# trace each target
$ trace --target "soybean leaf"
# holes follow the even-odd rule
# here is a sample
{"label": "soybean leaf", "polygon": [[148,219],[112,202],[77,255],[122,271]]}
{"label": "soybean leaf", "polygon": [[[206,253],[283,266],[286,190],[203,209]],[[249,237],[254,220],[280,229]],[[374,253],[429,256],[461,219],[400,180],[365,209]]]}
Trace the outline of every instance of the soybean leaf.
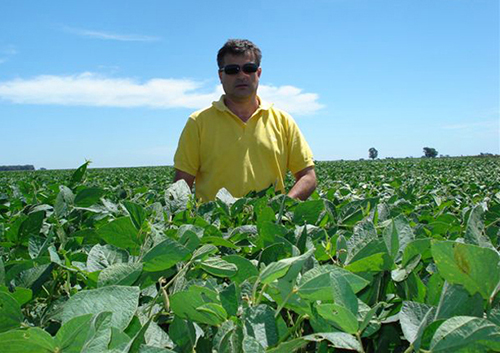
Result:
{"label": "soybean leaf", "polygon": [[400,282],[406,279],[409,275],[418,265],[420,263],[421,257],[420,255],[416,255],[412,260],[407,263],[406,263],[404,267],[400,267],[396,269],[391,271],[391,276],[392,280],[396,282]]}
{"label": "soybean leaf", "polygon": [[1,316],[0,325],[0,332],[8,331],[12,329],[19,328],[24,318],[19,303],[9,294],[4,292],[0,292],[0,318]]}
{"label": "soybean leaf", "polygon": [[230,279],[237,284],[241,284],[246,280],[253,277],[258,276],[259,273],[256,267],[252,263],[251,261],[245,258],[238,255],[229,255],[222,257],[222,259],[237,266],[238,270],[237,273]]}
{"label": "soybean leaf", "polygon": [[109,244],[120,248],[129,250],[133,255],[138,255],[141,244],[141,239],[139,238],[139,234],[130,217],[121,217],[105,225],[98,229],[99,236]]}
{"label": "soybean leaf", "polygon": [[201,239],[201,243],[206,244],[208,243],[216,246],[229,248],[232,249],[238,249],[238,246],[235,245],[231,242],[225,239],[219,237],[211,236],[205,236]]}
{"label": "soybean leaf", "polygon": [[341,234],[337,237],[336,244],[336,255],[339,260],[342,264],[345,264],[348,256],[348,246],[346,238]]}
{"label": "soybean leaf", "polygon": [[297,205],[294,211],[293,222],[298,225],[309,224],[315,225],[318,221],[322,213],[325,212],[325,205],[323,200],[308,200],[310,201],[305,201]]}
{"label": "soybean leaf", "polygon": [[213,347],[217,352],[222,353],[242,352],[242,347],[243,333],[241,327],[237,326],[232,320],[227,320],[218,328],[217,332],[214,337],[213,342]]}
{"label": "soybean leaf", "polygon": [[13,292],[10,292],[7,286],[4,286],[0,285],[0,291],[8,294],[18,302],[20,306],[22,306],[27,303],[32,299],[33,295],[33,294],[32,290],[18,286],[15,287]]}
{"label": "soybean leaf", "polygon": [[499,326],[500,326],[500,308],[494,308],[496,309],[491,309],[488,315],[487,319],[492,322]]}
{"label": "soybean leaf", "polygon": [[248,307],[245,311],[244,317],[245,319],[244,323],[246,328],[247,335],[254,338],[265,348],[275,345],[278,341],[278,332],[274,316],[275,312],[273,309],[266,305],[261,304],[255,307]]}
{"label": "soybean leaf", "polygon": [[153,317],[151,317],[141,328],[127,345],[124,350],[124,352],[129,353],[140,353],[140,348],[143,344],[145,341],[145,334],[148,329],[150,324],[151,324]]}
{"label": "soybean leaf", "polygon": [[344,307],[349,310],[352,314],[356,316],[358,312],[358,300],[354,292],[344,276],[332,274],[331,278],[332,290],[334,294],[334,299],[335,303]]}
{"label": "soybean leaf", "polygon": [[378,239],[377,233],[372,222],[363,222],[355,227],[353,235],[347,240],[348,255],[346,260],[346,264],[350,264],[373,255],[379,253],[387,253],[387,249],[384,243],[381,239]]}
{"label": "soybean leaf", "polygon": [[227,189],[223,188],[221,188],[217,193],[215,197],[216,199],[217,200],[221,202],[225,205],[230,207],[232,205],[236,202],[237,199],[233,197]]}
{"label": "soybean leaf", "polygon": [[165,270],[175,265],[176,263],[187,260],[191,255],[190,251],[173,239],[167,238],[165,240],[158,244],[146,253],[147,254],[143,257],[144,267],[144,271],[152,272]]}
{"label": "soybean leaf", "polygon": [[[200,239],[196,233],[190,230],[185,230],[182,234],[179,239],[179,243],[185,247],[191,252],[195,251],[199,246],[200,244]],[[180,234],[180,231],[177,233]]]}
{"label": "soybean leaf", "polygon": [[265,352],[272,353],[286,353],[295,352],[302,348],[306,346],[309,342],[302,337],[281,343],[276,347],[271,349],[269,349]]}
{"label": "soybean leaf", "polygon": [[109,244],[105,245],[96,244],[90,249],[87,259],[87,269],[89,272],[93,272],[102,270],[114,264],[124,263],[128,263],[129,256],[127,252],[114,246]]}
{"label": "soybean leaf", "polygon": [[[367,326],[369,326],[372,319],[376,314],[380,307],[384,307],[383,306],[384,303],[380,302],[368,310],[363,312],[359,309],[359,314],[361,314],[363,319],[359,326],[359,332],[364,331]],[[366,307],[369,308],[369,306]]]}
{"label": "soybean leaf", "polygon": [[246,336],[243,338],[242,345],[242,351],[245,353],[265,353],[266,349],[260,344],[258,340],[251,336]]}
{"label": "soybean leaf", "polygon": [[403,253],[408,244],[414,239],[414,235],[408,221],[402,213],[395,218],[391,220],[389,224],[385,229],[383,233],[383,237],[389,253],[395,262],[400,262],[402,258]]}
{"label": "soybean leaf", "polygon": [[117,263],[119,264],[114,264],[106,268],[99,274],[97,286],[102,287],[110,285],[122,285],[129,286],[134,284],[134,283],[139,277],[142,271],[142,264],[140,263],[127,264],[121,263]]}
{"label": "soybean leaf", "polygon": [[432,339],[430,347],[433,352],[446,352],[457,351],[461,349],[470,347],[477,351],[486,351],[489,349],[495,351],[500,350],[500,327],[487,320],[482,318],[462,316],[456,316],[445,321],[436,331]]}
{"label": "soybean leaf", "polygon": [[238,310],[240,298],[239,294],[239,289],[233,282],[229,285],[220,292],[220,297],[221,303],[223,307],[229,316],[236,316]]}
{"label": "soybean leaf", "polygon": [[144,209],[141,205],[127,201],[124,201],[123,204],[129,214],[132,221],[137,230],[140,230],[143,224],[146,219],[146,213]]}
{"label": "soybean leaf", "polygon": [[212,303],[205,303],[195,309],[199,311],[200,312],[205,312],[213,315],[217,317],[220,321],[221,322],[225,321],[227,318],[227,313],[224,308],[220,304],[211,302]]}
{"label": "soybean leaf", "polygon": [[489,300],[490,296],[495,289],[500,280],[500,257],[496,251],[488,248],[479,247],[474,245],[448,241],[432,242],[431,251],[439,272],[444,279],[453,284],[462,284],[472,295],[479,292],[485,300]]}
{"label": "soybean leaf", "polygon": [[[350,271],[357,273],[362,272],[378,272],[387,271],[391,270],[394,266],[394,264],[391,258],[387,252],[383,252],[374,254],[365,257],[356,261],[350,263],[344,268]],[[382,242],[378,242],[379,244]]]}
{"label": "soybean leaf", "polygon": [[215,276],[220,277],[231,277],[235,275],[238,270],[237,266],[222,259],[218,257],[211,257],[201,262],[201,268],[205,271]]}
{"label": "soybean leaf", "polygon": [[174,318],[172,322],[169,326],[168,332],[169,336],[178,348],[179,349],[184,352],[192,352],[196,344],[197,340],[194,326],[192,322],[188,320],[184,320],[179,318],[178,316],[174,316]]}
{"label": "soybean leaf", "polygon": [[431,239],[427,238],[422,239],[416,239],[410,242],[405,249],[403,253],[403,256],[401,264],[403,267],[407,266],[409,262],[413,261],[416,256],[423,258],[425,253],[428,253],[430,258]]}
{"label": "soybean leaf", "polygon": [[15,282],[16,286],[18,286],[31,289],[34,294],[38,293],[41,289],[43,285],[48,279],[51,275],[52,270],[54,267],[54,263],[47,263],[49,264],[38,265],[23,271],[15,278]]}
{"label": "soybean leaf", "polygon": [[218,250],[216,246],[209,244],[205,244],[199,248],[194,251],[193,255],[192,260],[202,260],[208,256],[215,254]]}
{"label": "soybean leaf", "polygon": [[435,318],[437,320],[447,319],[456,316],[470,316],[483,317],[483,305],[484,301],[479,293],[472,295],[461,285],[453,285],[445,282],[442,291]]}
{"label": "soybean leaf", "polygon": [[188,201],[192,195],[191,190],[186,182],[182,178],[176,182],[170,185],[165,192],[165,200],[168,211],[172,214],[185,210],[187,206]]}
{"label": "soybean leaf", "polygon": [[56,334],[55,341],[60,350],[65,352],[72,353],[77,353],[81,351],[84,344],[85,344],[88,333],[91,328],[91,322],[93,315],[91,314],[87,314],[75,317],[74,317],[69,320],[63,325],[61,327]]}
{"label": "soybean leaf", "polygon": [[89,353],[98,353],[102,352],[106,350],[111,340],[112,331],[111,324],[112,312],[102,312],[92,317],[90,328],[88,332],[87,339],[82,349],[82,352]]}
{"label": "soybean leaf", "polygon": [[408,301],[404,301],[399,314],[399,318],[404,337],[418,350],[424,329],[433,321],[436,310],[435,307],[420,303]]}
{"label": "soybean leaf", "polygon": [[19,243],[23,242],[29,239],[31,235],[38,236],[42,227],[45,216],[45,211],[38,211],[29,214],[27,219],[22,222],[19,229],[18,234],[18,239],[17,237]]}
{"label": "soybean leaf", "polygon": [[82,182],[83,179],[86,172],[87,168],[90,163],[90,161],[87,161],[82,165],[74,172],[73,173],[70,180],[70,185],[72,186],[78,183]]}
{"label": "soybean leaf", "polygon": [[277,279],[286,275],[289,270],[292,266],[296,264],[301,266],[294,266],[294,274],[293,278],[297,276],[304,261],[312,255],[315,249],[311,249],[306,253],[302,255],[294,257],[284,259],[270,264],[263,269],[260,274],[260,279],[263,284],[268,284]]}
{"label": "soybean leaf", "polygon": [[140,290],[138,287],[131,287],[114,285],[92,290],[88,290],[79,292],[72,296],[64,306],[62,317],[63,324],[76,316],[87,314],[96,314],[105,311],[111,311],[113,314],[111,321],[112,326],[121,329],[125,329],[131,321],[138,306]]}
{"label": "soybean leaf", "polygon": [[442,294],[444,285],[447,282],[437,272],[431,275],[427,283],[427,290],[425,303],[438,306],[440,298]]}
{"label": "soybean leaf", "polygon": [[170,298],[170,305],[173,312],[181,318],[190,320],[201,323],[212,325],[219,325],[226,319],[221,319],[217,314],[208,310],[200,311],[199,308],[208,303],[219,303],[216,292],[204,287],[195,286],[191,286],[188,290],[175,293]]}
{"label": "soybean leaf", "polygon": [[492,244],[490,239],[484,234],[484,214],[487,209],[486,204],[482,203],[475,206],[471,211],[468,219],[466,228],[464,238],[467,243],[484,247],[494,248]]}
{"label": "soybean leaf", "polygon": [[89,187],[91,188],[86,188],[79,190],[74,199],[75,206],[80,207],[89,207],[93,205],[98,202],[101,197],[105,194],[104,190],[94,187]]}
{"label": "soybean leaf", "polygon": [[326,340],[335,348],[355,350],[359,352],[363,351],[362,347],[356,338],[352,335],[346,333],[340,332],[327,332],[323,333],[316,333],[302,337],[305,339],[310,341],[319,342]]}
{"label": "soybean leaf", "polygon": [[71,189],[63,185],[59,186],[59,192],[56,198],[54,209],[55,213],[58,218],[62,218],[66,217],[69,213],[70,207],[73,205],[75,197]]}
{"label": "soybean leaf", "polygon": [[317,309],[318,313],[324,318],[338,328],[343,331],[351,334],[355,334],[358,330],[358,322],[356,316],[348,309],[342,305],[336,304],[318,304]]}
{"label": "soybean leaf", "polygon": [[[145,344],[149,346],[164,347],[173,347],[174,344],[168,335],[155,321],[151,321],[144,335]],[[146,320],[148,317],[144,316],[143,320]]]}
{"label": "soybean leaf", "polygon": [[331,280],[332,276],[337,277],[344,277],[354,292],[356,293],[368,285],[370,282],[361,277],[354,274],[347,270],[331,265],[322,265],[314,268],[306,272],[297,283],[298,293],[301,297],[312,301],[316,300],[329,301],[333,300],[332,282]]}
{"label": "soybean leaf", "polygon": [[129,343],[132,339],[132,338],[128,336],[125,332],[121,332],[123,331],[116,328],[112,327],[111,328],[111,339],[108,346],[108,349],[112,351],[115,350],[120,351],[118,352],[123,352],[125,348]]}
{"label": "soybean leaf", "polygon": [[0,333],[0,351],[3,353],[36,352],[47,353],[54,352],[58,349],[51,335],[41,328],[36,327],[25,330],[14,330],[2,333]]}

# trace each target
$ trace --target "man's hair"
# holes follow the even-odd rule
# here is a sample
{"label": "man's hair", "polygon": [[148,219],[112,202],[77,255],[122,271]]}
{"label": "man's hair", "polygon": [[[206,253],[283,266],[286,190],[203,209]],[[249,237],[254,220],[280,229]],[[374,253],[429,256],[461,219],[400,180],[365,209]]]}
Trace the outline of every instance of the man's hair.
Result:
{"label": "man's hair", "polygon": [[240,55],[245,55],[246,53],[250,53],[254,56],[256,64],[260,66],[262,55],[261,51],[255,44],[248,40],[244,39],[229,39],[224,45],[218,52],[217,57],[217,63],[220,69],[224,66],[224,57],[228,54],[237,56]]}

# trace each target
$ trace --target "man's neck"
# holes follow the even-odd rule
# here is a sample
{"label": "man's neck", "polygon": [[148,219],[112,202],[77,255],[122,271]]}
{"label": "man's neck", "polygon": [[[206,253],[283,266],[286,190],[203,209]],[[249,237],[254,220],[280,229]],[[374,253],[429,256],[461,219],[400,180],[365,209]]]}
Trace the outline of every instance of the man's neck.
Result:
{"label": "man's neck", "polygon": [[251,97],[250,99],[238,101],[225,96],[224,101],[225,104],[231,112],[232,112],[244,122],[246,123],[259,107],[259,99],[255,96]]}

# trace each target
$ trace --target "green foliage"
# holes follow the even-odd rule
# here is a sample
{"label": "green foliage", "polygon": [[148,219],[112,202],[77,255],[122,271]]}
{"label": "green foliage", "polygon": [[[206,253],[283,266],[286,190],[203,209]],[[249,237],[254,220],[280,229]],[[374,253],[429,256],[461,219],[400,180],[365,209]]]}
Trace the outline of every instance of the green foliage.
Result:
{"label": "green foliage", "polygon": [[423,147],[424,157],[430,158],[434,158],[437,157],[438,153],[438,152],[435,148],[429,147]]}
{"label": "green foliage", "polygon": [[316,169],[320,185],[309,201],[300,202],[267,190],[237,200],[222,189],[214,202],[198,204],[185,183],[172,184],[173,168],[88,169],[89,161],[74,171],[0,172],[0,352],[267,352],[320,351],[467,352],[500,350],[500,160],[492,157],[360,161],[318,162]]}

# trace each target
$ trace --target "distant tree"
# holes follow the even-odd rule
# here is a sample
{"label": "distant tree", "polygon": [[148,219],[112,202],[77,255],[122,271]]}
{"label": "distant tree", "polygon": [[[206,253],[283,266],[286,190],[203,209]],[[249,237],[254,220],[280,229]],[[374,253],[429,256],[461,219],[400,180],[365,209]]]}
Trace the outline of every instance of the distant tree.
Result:
{"label": "distant tree", "polygon": [[29,170],[35,170],[34,166],[32,165],[10,165],[6,166],[0,166],[0,171],[12,171]]}
{"label": "distant tree", "polygon": [[378,154],[377,148],[376,150],[374,147],[372,147],[368,150],[369,152],[369,159],[370,157],[373,161],[373,159],[377,158]]}
{"label": "distant tree", "polygon": [[424,157],[429,158],[434,158],[438,155],[438,151],[434,148],[428,147],[423,147]]}

